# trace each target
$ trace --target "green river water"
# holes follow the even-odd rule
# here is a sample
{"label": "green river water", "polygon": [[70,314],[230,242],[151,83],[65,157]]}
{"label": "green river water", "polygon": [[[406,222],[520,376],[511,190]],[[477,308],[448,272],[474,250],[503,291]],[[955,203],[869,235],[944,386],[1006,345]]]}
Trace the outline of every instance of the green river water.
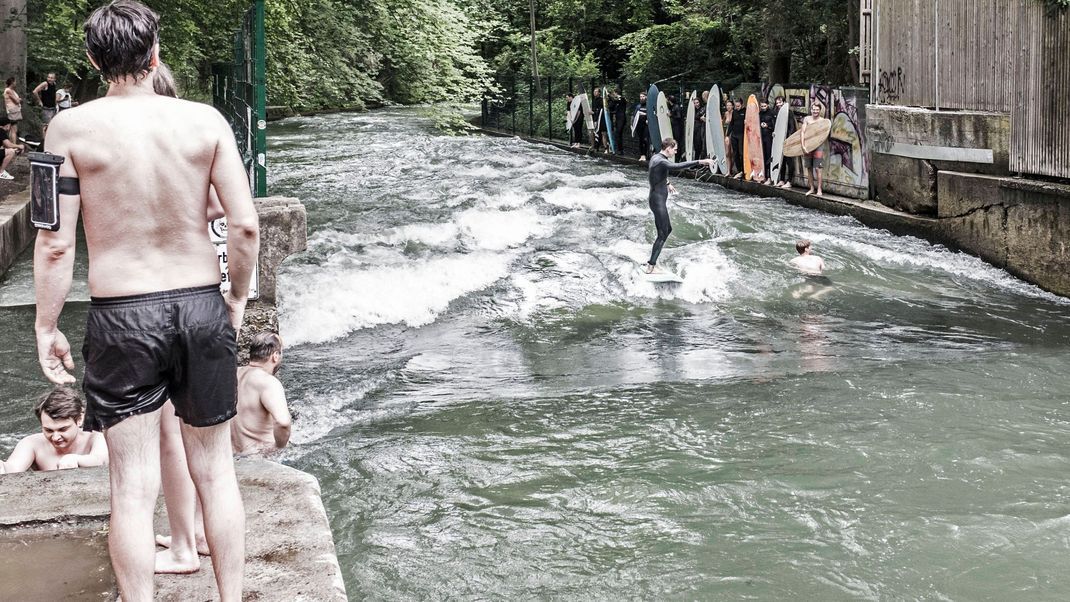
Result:
{"label": "green river water", "polygon": [[[270,126],[271,193],[301,198],[309,212],[309,250],[286,263],[279,279],[281,329],[288,346],[281,375],[296,414],[294,444],[280,460],[318,477],[351,599],[808,599],[1060,600],[1070,597],[1070,376],[1068,304],[972,257],[827,215],[678,178],[671,208],[674,229],[662,261],[684,275],[683,285],[647,284],[633,269],[654,240],[644,172],[512,139],[438,137],[416,109],[290,119]],[[0,285],[0,453],[7,455],[19,435],[36,428],[29,403],[46,388],[35,363],[31,270],[26,257]],[[787,266],[798,237],[811,238],[831,282],[808,281]],[[86,301],[84,254],[62,324],[76,349],[81,347]]]}

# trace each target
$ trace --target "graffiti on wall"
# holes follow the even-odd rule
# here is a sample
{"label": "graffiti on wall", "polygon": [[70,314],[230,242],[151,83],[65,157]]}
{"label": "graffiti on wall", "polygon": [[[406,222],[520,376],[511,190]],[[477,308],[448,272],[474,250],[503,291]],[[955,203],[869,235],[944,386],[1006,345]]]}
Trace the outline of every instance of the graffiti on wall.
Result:
{"label": "graffiti on wall", "polygon": [[904,90],[904,70],[900,67],[893,71],[888,71],[880,70],[878,80],[878,97],[877,102],[882,104],[889,103],[894,103],[899,100]]}
{"label": "graffiti on wall", "polygon": [[[832,123],[829,139],[825,146],[826,166],[823,174],[825,182],[835,183],[868,190],[869,182],[869,161],[865,151],[865,130],[859,112],[859,106],[864,106],[867,100],[858,96],[859,92],[820,85],[813,85],[807,88],[789,88],[785,90],[797,127],[801,127],[802,119],[810,114],[811,103],[815,100],[820,101],[824,107],[822,116],[830,119]],[[797,179],[802,180],[801,170],[797,170]]]}

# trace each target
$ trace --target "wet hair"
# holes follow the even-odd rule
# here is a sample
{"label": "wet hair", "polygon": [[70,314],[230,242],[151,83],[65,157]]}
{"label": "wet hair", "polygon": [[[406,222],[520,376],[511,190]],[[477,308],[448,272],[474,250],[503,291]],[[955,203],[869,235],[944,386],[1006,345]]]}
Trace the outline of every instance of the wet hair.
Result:
{"label": "wet hair", "polygon": [[178,93],[177,88],[172,71],[166,64],[160,61],[154,76],[153,86],[154,90],[157,95],[166,96],[174,98],[178,98]]}
{"label": "wet hair", "polygon": [[154,50],[158,42],[159,16],[153,11],[136,0],[114,0],[93,12],[84,24],[87,51],[98,67],[104,79],[109,82],[117,81],[127,76],[133,76],[139,80],[149,72]]}
{"label": "wet hair", "polygon": [[271,355],[282,350],[282,341],[280,336],[274,332],[266,331],[254,336],[250,344],[249,355],[250,361],[263,361],[269,359]]}
{"label": "wet hair", "polygon": [[798,253],[803,254],[806,250],[810,248],[811,244],[811,241],[807,239],[801,239],[797,241],[795,246]]}
{"label": "wet hair", "polygon": [[69,387],[57,387],[39,398],[34,407],[34,413],[40,421],[43,412],[54,420],[72,419],[77,421],[84,413],[85,408],[84,403],[75,390]]}
{"label": "wet hair", "polygon": [[672,138],[664,138],[661,143],[661,149],[664,150],[677,147],[677,142]]}
{"label": "wet hair", "polygon": [[16,79],[15,77],[11,77],[6,80],[5,85],[8,86],[12,86],[16,83]]}

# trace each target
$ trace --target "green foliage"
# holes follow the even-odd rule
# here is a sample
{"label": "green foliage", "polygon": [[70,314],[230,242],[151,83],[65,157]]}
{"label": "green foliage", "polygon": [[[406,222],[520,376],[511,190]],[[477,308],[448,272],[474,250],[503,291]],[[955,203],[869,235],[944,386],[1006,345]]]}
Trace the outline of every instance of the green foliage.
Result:
{"label": "green foliage", "polygon": [[[576,48],[565,50],[564,33],[557,27],[536,32],[538,66],[540,74],[547,74],[556,77],[570,77],[586,79],[596,78],[601,73],[592,51],[583,52]],[[493,66],[495,73],[502,75],[518,73],[531,74],[530,33],[514,33],[507,34],[504,40],[504,46],[494,59]]]}

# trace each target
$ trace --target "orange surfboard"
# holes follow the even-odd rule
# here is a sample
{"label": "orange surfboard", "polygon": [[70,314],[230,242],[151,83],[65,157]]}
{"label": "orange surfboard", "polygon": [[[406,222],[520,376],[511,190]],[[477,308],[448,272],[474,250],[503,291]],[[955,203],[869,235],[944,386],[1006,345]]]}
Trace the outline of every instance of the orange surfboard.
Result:
{"label": "orange surfboard", "polygon": [[743,143],[744,167],[744,177],[748,180],[756,180],[760,181],[765,179],[764,170],[764,164],[759,115],[759,108],[756,96],[752,94],[747,100]]}

